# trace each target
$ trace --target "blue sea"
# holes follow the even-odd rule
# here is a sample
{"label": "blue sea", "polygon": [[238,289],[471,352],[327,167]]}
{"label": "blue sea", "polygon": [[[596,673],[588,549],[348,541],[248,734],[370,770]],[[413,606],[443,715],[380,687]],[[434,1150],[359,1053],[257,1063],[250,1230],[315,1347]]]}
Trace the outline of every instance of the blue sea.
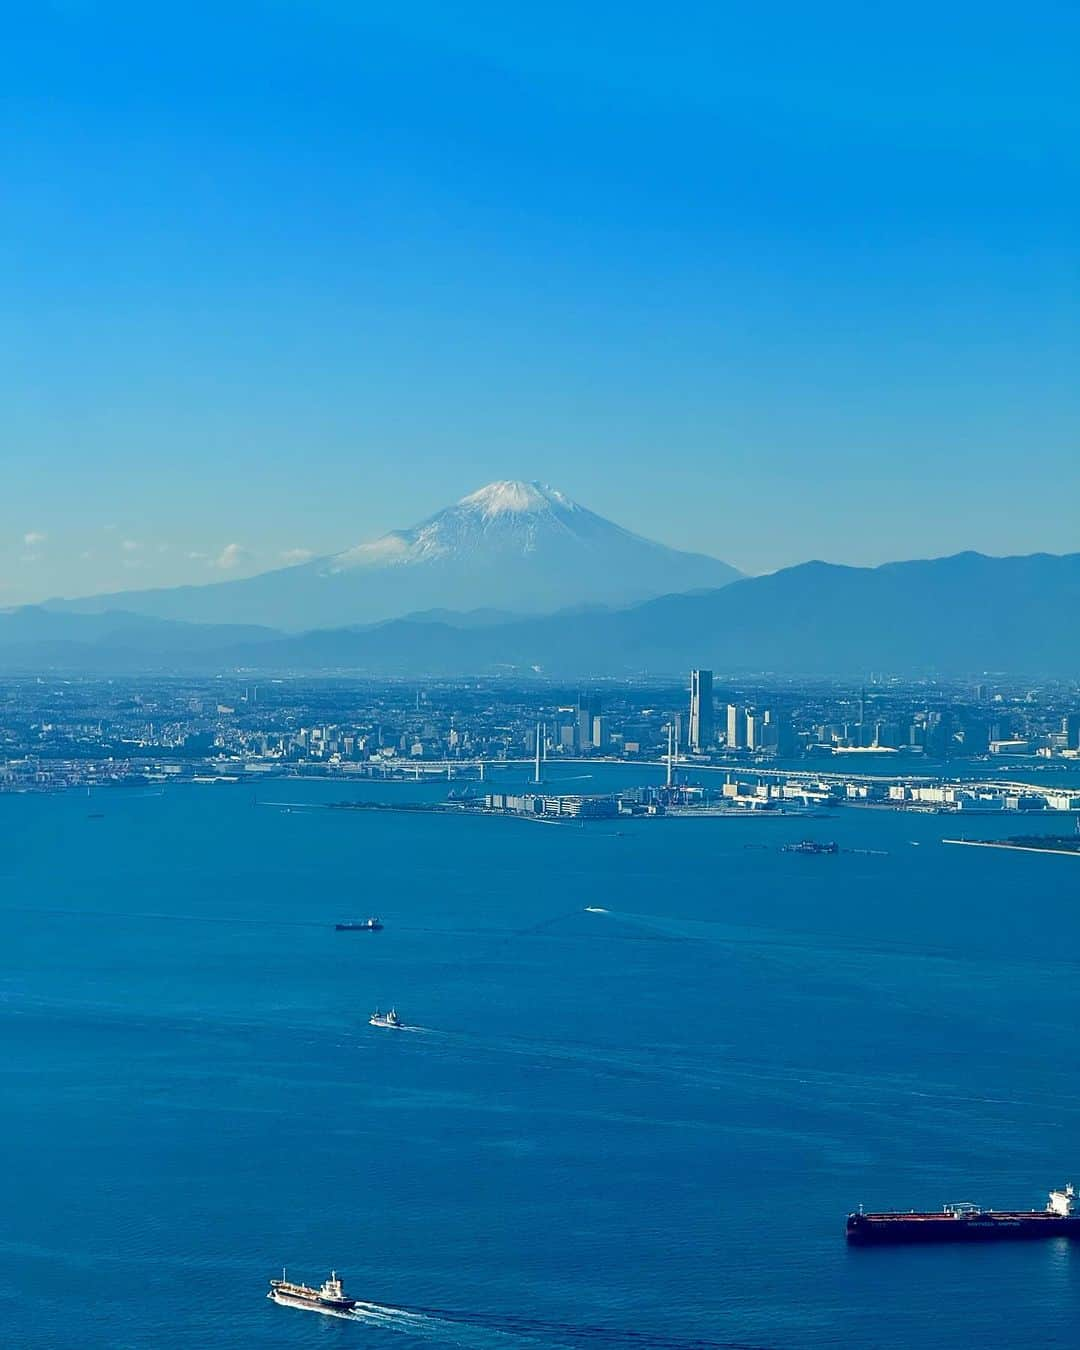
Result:
{"label": "blue sea", "polygon": [[[670,820],[560,827],[508,820],[323,810],[341,797],[440,796],[447,785],[279,783],[180,786],[85,795],[0,797],[3,1226],[0,1230],[0,1343],[13,1348],[370,1350],[630,1347],[1073,1347],[1080,1313],[1080,1246],[1061,1241],[980,1248],[848,1250],[844,1214],[857,1207],[933,1208],[955,1200],[1041,1208],[1048,1188],[1080,1177],[1080,859],[943,846],[954,825],[940,817],[848,810],[829,820]],[[333,1265],[365,1305],[350,1319],[279,1308],[263,1296],[284,1263],[291,1277],[319,1283]],[[779,845],[810,834],[854,850],[827,858],[783,854]],[[371,1009],[396,1003],[410,1031],[369,1028]],[[336,919],[382,916],[383,933],[335,933]],[[1009,823],[985,818],[965,827],[992,838]],[[566,788],[603,786],[566,769]]]}

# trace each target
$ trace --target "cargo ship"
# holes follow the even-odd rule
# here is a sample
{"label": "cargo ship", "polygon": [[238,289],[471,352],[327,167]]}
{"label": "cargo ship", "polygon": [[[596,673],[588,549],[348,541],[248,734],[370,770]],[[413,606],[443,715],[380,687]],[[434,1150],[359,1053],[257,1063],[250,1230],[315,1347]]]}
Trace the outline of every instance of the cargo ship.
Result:
{"label": "cargo ship", "polygon": [[1045,1209],[1033,1211],[1009,1211],[987,1210],[969,1202],[954,1203],[934,1212],[865,1212],[861,1209],[847,1216],[846,1234],[849,1244],[868,1245],[1037,1239],[1055,1237],[1080,1237],[1080,1215],[1077,1196],[1072,1183],[1051,1192]]}
{"label": "cargo ship", "polygon": [[348,1313],[356,1307],[357,1300],[344,1296],[342,1282],[334,1270],[319,1289],[288,1281],[284,1267],[281,1280],[271,1278],[268,1298],[282,1305],[324,1312]]}
{"label": "cargo ship", "polygon": [[335,924],[336,931],[381,931],[384,925],[378,918],[372,917],[362,921],[343,921]]}
{"label": "cargo ship", "polygon": [[390,1009],[386,1014],[376,1009],[369,1019],[369,1025],[394,1029],[401,1029],[404,1025],[395,1009]]}

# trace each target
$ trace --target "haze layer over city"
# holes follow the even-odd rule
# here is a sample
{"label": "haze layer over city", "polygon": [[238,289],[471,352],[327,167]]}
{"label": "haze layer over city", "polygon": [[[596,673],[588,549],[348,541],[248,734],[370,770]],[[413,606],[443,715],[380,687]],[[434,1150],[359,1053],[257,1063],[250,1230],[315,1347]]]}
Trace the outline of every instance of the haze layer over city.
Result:
{"label": "haze layer over city", "polygon": [[250,1350],[250,1346],[574,1350],[590,1347],[931,1350],[1071,1347],[1077,1327],[1080,875],[1080,606],[1076,63],[1080,20],[1065,8],[718,6],[281,4],[244,0],[172,10],[72,1],[13,14],[6,35],[4,490],[0,495],[1,1018],[9,1065],[0,1139],[9,1186],[0,1280],[0,1342],[17,1350]]}

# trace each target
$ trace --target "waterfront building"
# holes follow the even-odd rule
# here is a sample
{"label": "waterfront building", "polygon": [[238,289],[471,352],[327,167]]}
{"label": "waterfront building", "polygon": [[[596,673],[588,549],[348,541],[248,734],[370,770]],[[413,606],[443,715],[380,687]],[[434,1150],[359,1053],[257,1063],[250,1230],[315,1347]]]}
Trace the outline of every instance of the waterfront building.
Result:
{"label": "waterfront building", "polygon": [[610,796],[586,796],[577,794],[553,795],[539,793],[520,795],[494,793],[485,795],[484,803],[487,810],[531,816],[540,816],[576,819],[608,819],[618,815],[618,804],[615,798]]}
{"label": "waterfront building", "polygon": [[604,819],[618,816],[618,805],[615,799],[609,796],[597,797],[570,794],[543,797],[543,815],[577,819]]}

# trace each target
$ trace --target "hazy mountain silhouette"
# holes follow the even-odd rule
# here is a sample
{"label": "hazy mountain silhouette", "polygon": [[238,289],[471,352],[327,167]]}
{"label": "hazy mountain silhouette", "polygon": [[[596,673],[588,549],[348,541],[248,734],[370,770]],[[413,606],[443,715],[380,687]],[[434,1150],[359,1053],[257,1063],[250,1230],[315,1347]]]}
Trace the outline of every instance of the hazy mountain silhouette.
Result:
{"label": "hazy mountain silhouette", "polygon": [[965,552],[948,558],[857,568],[814,562],[700,593],[664,596],[635,607],[481,623],[424,615],[358,628],[331,628],[290,636],[258,629],[162,623],[131,615],[84,616],[25,609],[0,615],[0,667],[24,670],[50,666],[86,670],[247,668],[286,671],[340,670],[373,675],[546,674],[569,677],[677,673],[699,664],[723,671],[857,675],[868,671],[957,674],[989,670],[1073,676],[1080,667],[1080,636],[1075,619],[1080,603],[1080,554],[995,558]]}

